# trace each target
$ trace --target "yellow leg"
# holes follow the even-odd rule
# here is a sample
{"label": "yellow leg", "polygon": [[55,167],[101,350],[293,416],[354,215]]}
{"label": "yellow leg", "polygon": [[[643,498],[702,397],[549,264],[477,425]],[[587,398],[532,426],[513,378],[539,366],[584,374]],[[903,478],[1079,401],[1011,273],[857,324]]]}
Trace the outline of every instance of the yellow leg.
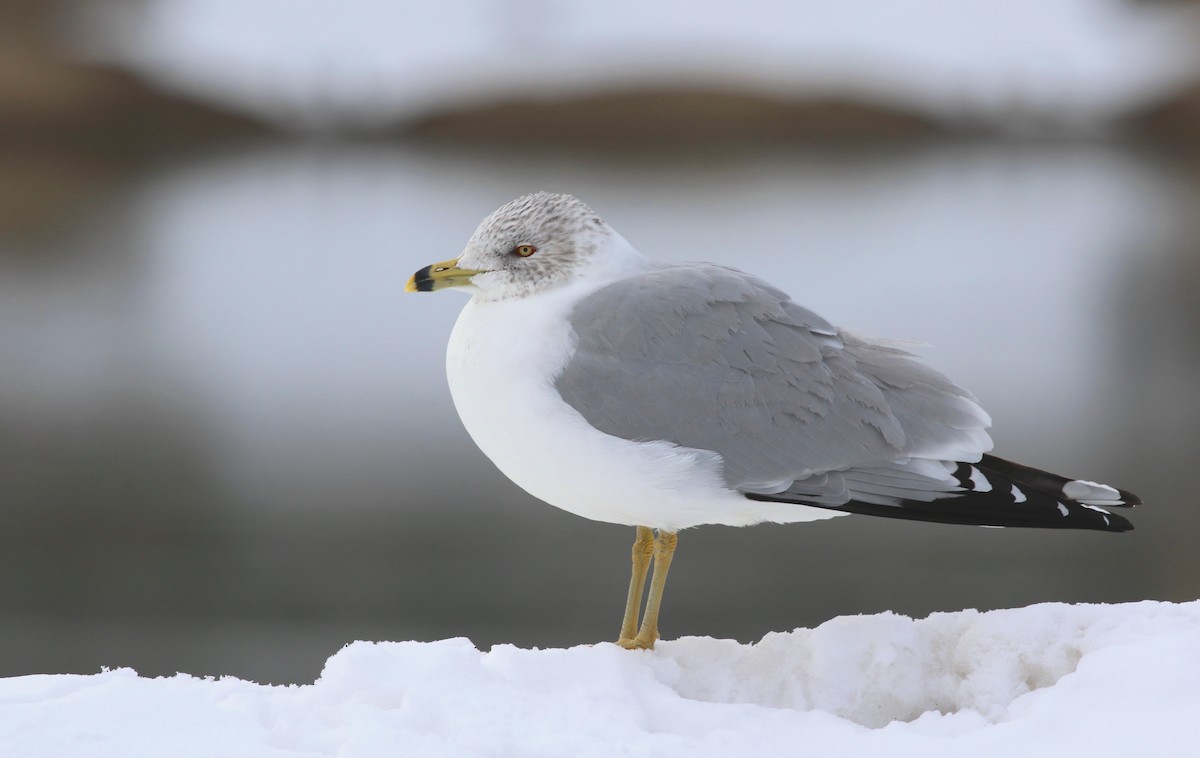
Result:
{"label": "yellow leg", "polygon": [[621,643],[631,640],[635,635],[647,570],[654,547],[654,537],[651,528],[638,525],[632,551],[632,570],[625,612],[619,639]]}
{"label": "yellow leg", "polygon": [[658,627],[658,619],[662,597],[668,572],[677,543],[677,533],[660,530],[654,542],[653,549],[654,564],[649,593],[641,625],[636,636],[631,639],[623,638],[617,643],[628,649],[652,649],[659,636]]}

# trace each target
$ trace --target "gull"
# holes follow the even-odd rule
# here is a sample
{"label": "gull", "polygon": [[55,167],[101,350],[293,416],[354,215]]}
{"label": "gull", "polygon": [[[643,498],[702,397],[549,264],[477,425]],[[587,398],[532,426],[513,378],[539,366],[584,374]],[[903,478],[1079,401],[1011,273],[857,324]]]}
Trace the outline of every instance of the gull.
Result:
{"label": "gull", "polygon": [[[591,520],[636,526],[630,583],[618,644],[635,650],[654,647],[664,586],[681,530],[705,524],[736,526],[814,521],[852,514],[970,525],[1090,529],[1117,532],[1133,529],[1128,520],[1107,510],[1141,503],[1132,493],[1094,482],[1055,475],[990,455],[989,417],[971,394],[897,344],[836,327],[765,281],[736,269],[707,263],[661,263],[641,254],[583,202],[570,195],[539,192],[508,202],[482,221],[458,258],[423,267],[405,285],[410,293],[455,288],[470,294],[449,338],[446,361],[449,388],[463,424],[478,447],[508,478],[539,500]],[[652,562],[649,592],[644,586]]]}

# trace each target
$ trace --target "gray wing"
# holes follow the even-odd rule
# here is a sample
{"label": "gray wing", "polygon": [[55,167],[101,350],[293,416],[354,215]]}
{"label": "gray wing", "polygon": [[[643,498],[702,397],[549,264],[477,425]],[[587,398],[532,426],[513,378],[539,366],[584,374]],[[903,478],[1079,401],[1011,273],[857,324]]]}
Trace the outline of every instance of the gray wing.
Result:
{"label": "gray wing", "polygon": [[744,493],[799,493],[806,502],[844,503],[851,498],[889,502],[921,493],[925,501],[957,487],[954,461],[977,461],[992,444],[985,430],[991,422],[970,394],[905,351],[837,329],[816,314],[790,301],[786,294],[745,273],[713,265],[691,264],[664,268],[610,284],[582,300],[570,315],[577,347],[555,383],[562,398],[602,432],[633,441],[661,440],[720,454],[727,485]]}

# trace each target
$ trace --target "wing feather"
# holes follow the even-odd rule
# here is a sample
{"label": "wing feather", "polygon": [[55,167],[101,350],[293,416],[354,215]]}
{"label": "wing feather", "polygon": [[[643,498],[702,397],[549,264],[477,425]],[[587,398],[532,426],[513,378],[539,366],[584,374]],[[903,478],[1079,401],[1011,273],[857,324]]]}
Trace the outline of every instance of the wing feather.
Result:
{"label": "wing feather", "polygon": [[[614,436],[637,441],[663,440],[720,454],[727,486],[748,493],[780,492],[814,475],[858,469],[875,470],[901,459],[976,460],[992,445],[986,429],[991,422],[970,394],[902,349],[836,328],[777,289],[743,272],[707,264],[670,266],[610,284],[580,302],[570,315],[577,346],[554,384],[562,397],[595,427]],[[835,476],[809,482],[805,489],[825,499],[843,498],[858,479]]]}

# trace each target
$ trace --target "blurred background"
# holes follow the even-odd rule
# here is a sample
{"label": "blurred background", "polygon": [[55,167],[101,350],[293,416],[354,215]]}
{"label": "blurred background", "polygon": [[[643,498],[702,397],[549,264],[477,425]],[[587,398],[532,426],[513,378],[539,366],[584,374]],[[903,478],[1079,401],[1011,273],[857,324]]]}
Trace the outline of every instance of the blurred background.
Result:
{"label": "blurred background", "polygon": [[711,635],[748,641],[843,614],[984,609],[1051,601],[1191,600],[1200,595],[1200,510],[1194,480],[1200,446],[1200,2],[1119,0],[755,0],[733,4],[489,0],[321,2],[317,0],[0,0],[0,676],[132,666],[143,674],[234,675],[272,683],[312,682],[329,655],[353,639],[428,640],[467,635],[478,645],[561,646],[615,638],[621,618],[633,528],[584,521],[534,500],[503,479],[462,431],[444,383],[444,345],[463,299],[456,293],[407,297],[402,285],[416,268],[456,255],[482,216],[517,195],[539,189],[577,193],[647,255],[714,261],[760,273],[835,323],[882,335],[928,341],[923,356],[976,393],[993,417],[997,453],[1061,473],[1127,487],[1145,498],[1131,534],[995,530],[849,517],[812,525],[701,528],[683,533],[664,608],[664,636]]}

